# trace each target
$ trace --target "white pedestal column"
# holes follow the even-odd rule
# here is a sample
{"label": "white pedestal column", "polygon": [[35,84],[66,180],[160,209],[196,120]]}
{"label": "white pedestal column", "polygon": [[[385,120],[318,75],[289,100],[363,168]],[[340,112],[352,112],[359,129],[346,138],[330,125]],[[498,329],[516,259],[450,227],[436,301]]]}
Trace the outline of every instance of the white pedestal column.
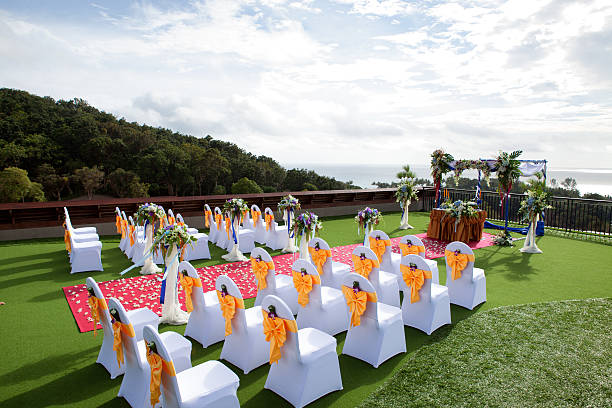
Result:
{"label": "white pedestal column", "polygon": [[310,261],[310,257],[308,249],[308,244],[310,240],[310,236],[306,232],[301,235],[300,239],[299,252],[299,258],[302,259]]}
{"label": "white pedestal column", "polygon": [[523,248],[520,249],[521,252],[526,253],[531,253],[538,254],[543,252],[537,247],[535,240],[537,223],[539,217],[538,213],[531,221],[530,225],[529,230],[526,237]]}
{"label": "white pedestal column", "polygon": [[178,252],[177,246],[173,245],[171,251],[166,254],[165,262],[167,272],[164,302],[162,305],[162,315],[159,322],[174,325],[179,325],[186,324],[190,315],[181,309],[178,297],[177,285],[179,260],[177,256]]}
{"label": "white pedestal column", "polygon": [[408,199],[403,205],[403,214],[401,219],[401,223],[399,228],[404,230],[407,229],[413,229],[413,225],[412,227],[408,222],[408,217],[410,201]]}
{"label": "white pedestal column", "polygon": [[232,250],[227,254],[222,256],[222,258],[230,262],[245,261],[249,260],[240,252],[239,247],[239,217],[234,217],[233,221],[232,221],[235,233],[236,233],[236,242],[235,242],[232,234],[230,234],[230,242],[233,242]]}
{"label": "white pedestal column", "polygon": [[[141,269],[140,273],[144,275],[160,273],[162,270],[153,262],[154,254],[145,259],[143,267]],[[151,249],[153,241],[153,226],[151,223],[147,223],[145,231],[145,248],[144,252],[145,256],[148,255]]]}
{"label": "white pedestal column", "polygon": [[364,246],[369,248],[370,246],[369,241],[369,237],[372,231],[373,231],[373,227],[370,222],[370,224],[365,225],[364,234],[365,234],[364,241]]}
{"label": "white pedestal column", "polygon": [[[299,250],[295,243],[296,237],[291,237],[291,226],[289,221],[289,215],[287,211],[284,211],[283,220],[284,220],[287,227],[287,231],[289,236],[288,238],[288,242],[285,248],[282,249],[282,253],[295,253],[299,251]],[[293,219],[294,213],[291,209],[291,215]]]}

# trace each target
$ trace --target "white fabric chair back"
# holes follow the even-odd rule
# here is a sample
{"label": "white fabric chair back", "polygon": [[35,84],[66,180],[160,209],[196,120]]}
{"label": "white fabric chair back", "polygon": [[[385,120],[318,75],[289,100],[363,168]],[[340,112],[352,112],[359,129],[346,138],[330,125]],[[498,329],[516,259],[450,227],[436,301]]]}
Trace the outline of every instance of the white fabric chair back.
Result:
{"label": "white fabric chair back", "polygon": [[[272,258],[266,250],[260,247],[256,247],[249,255],[253,258],[261,257],[262,262],[273,262]],[[275,269],[269,269],[266,278],[266,283],[267,287],[272,291],[276,290],[276,273]]]}
{"label": "white fabric chair back", "polygon": [[[342,284],[347,287],[352,288],[354,283],[357,282],[361,290],[375,294],[376,290],[370,281],[364,277],[355,272],[347,274],[343,277]],[[373,319],[377,321],[378,320],[377,311],[378,309],[376,305],[378,303],[370,302],[366,302],[366,309],[363,316]]]}
{"label": "white fabric chair back", "polygon": [[119,215],[121,218],[121,212],[118,206],[117,208],[116,206],[115,211],[116,215]]}
{"label": "white fabric chair back", "polygon": [[[390,264],[391,262],[391,258],[392,246],[387,246],[382,256],[381,264]],[[380,230],[374,230],[370,233],[370,237],[374,238],[378,238],[381,240],[387,240],[391,239],[389,237],[384,231]]]}
{"label": "white fabric chair back", "polygon": [[[126,364],[126,371],[130,370],[130,366],[135,367],[140,367],[140,369],[144,369],[144,362],[141,360],[137,345],[136,337],[131,337],[126,335],[122,332],[121,334],[124,351],[124,356]],[[121,322],[125,324],[132,324],[125,309],[119,300],[113,297],[108,300],[109,315],[114,308],[118,312]]]}
{"label": "white fabric chair back", "polygon": [[[359,257],[363,254],[367,260],[368,259],[373,260],[378,262],[378,258],[376,254],[369,248],[364,246],[358,246],[353,250],[352,254]],[[378,282],[379,278],[380,267],[373,267],[369,275],[368,279],[371,281]]]}
{"label": "white fabric chair back", "polygon": [[[104,332],[112,333],[111,317],[108,309],[105,309],[100,316],[100,322],[103,327]],[[97,283],[91,276],[86,279],[86,286],[88,289],[92,289],[96,297],[100,299],[104,299],[106,301],[102,292],[99,287]]]}
{"label": "white fabric chair back", "polygon": [[[408,235],[401,237],[400,242],[402,244],[407,244],[409,243],[414,246],[422,246],[424,247],[423,241],[418,237],[414,235]],[[426,255],[425,252],[419,252],[419,256],[425,258]]]}
{"label": "white fabric chair back", "polygon": [[[458,241],[454,241],[447,245],[445,250],[453,252],[457,250],[463,254],[474,255],[473,250],[466,244],[462,242]],[[471,279],[473,275],[474,263],[475,262],[469,261],[466,267],[462,272],[462,276],[467,276]],[[447,280],[450,276],[450,268],[447,263]]]}
{"label": "white fabric chair back", "polygon": [[[261,307],[264,312],[269,312],[270,305],[274,307],[276,315],[281,318],[295,321],[295,319],[288,305],[280,298],[274,295],[267,295],[262,301]],[[291,358],[300,361],[299,345],[298,334],[290,331],[286,331],[287,338],[282,350],[282,358]]]}
{"label": "white fabric chair back", "polygon": [[127,220],[128,219],[126,215],[125,211],[121,211],[122,218],[123,220]]}
{"label": "white fabric chair back", "polygon": [[[148,343],[154,343],[157,353],[160,357],[168,362],[173,362],[169,351],[161,339],[157,330],[152,325],[146,325],[143,329],[143,338]],[[181,401],[180,392],[176,376],[168,375],[163,369],[162,371],[161,385],[164,395],[170,395],[169,400]]]}
{"label": "white fabric chair back", "polygon": [[[301,272],[303,271],[310,275],[314,275],[319,276],[317,269],[312,263],[306,260],[302,259],[298,259],[293,263],[292,268],[293,271]],[[321,306],[322,305],[321,292],[321,284],[314,284],[310,293],[309,294],[309,304]]]}
{"label": "white fabric chair back", "polygon": [[[409,266],[412,264],[416,265],[416,268],[422,270],[431,272],[431,270],[425,259],[417,255],[410,254],[412,255],[407,255],[401,258],[401,264],[404,265]],[[421,301],[429,302],[431,298],[431,291],[432,279],[424,279],[423,285],[419,291],[420,302]],[[402,278],[400,284],[400,288],[404,293],[404,301],[408,301],[406,296],[410,296],[410,290]]]}
{"label": "white fabric chair back", "polygon": [[[229,276],[225,275],[221,275],[217,277],[215,284],[216,291],[222,292],[222,285],[225,285],[228,294],[236,298],[243,299],[242,295],[239,289],[233,280]],[[236,312],[232,321],[232,330],[236,329],[242,331],[246,332],[246,321],[245,310],[240,308],[236,308]]]}
{"label": "white fabric chair back", "polygon": [[[257,225],[261,224],[263,221],[264,216],[260,216],[257,222],[257,223],[252,222],[253,226],[253,227],[257,227]],[[252,205],[251,206],[251,211],[256,211],[261,212],[258,206],[254,204]],[[250,214],[249,215],[250,217]]]}
{"label": "white fabric chair back", "polygon": [[[264,211],[264,214],[270,214],[273,216],[273,220],[270,227],[270,231],[276,231],[276,227],[277,223],[274,220],[274,214],[272,210],[268,207],[266,207]],[[265,223],[265,220],[264,221]]]}
{"label": "white fabric chair back", "polygon": [[[206,304],[204,295],[203,288],[199,287],[192,287],[192,302],[195,312],[202,309]],[[187,261],[183,261],[179,263],[178,270],[179,273],[184,273],[188,276],[195,279],[200,278],[195,268]]]}

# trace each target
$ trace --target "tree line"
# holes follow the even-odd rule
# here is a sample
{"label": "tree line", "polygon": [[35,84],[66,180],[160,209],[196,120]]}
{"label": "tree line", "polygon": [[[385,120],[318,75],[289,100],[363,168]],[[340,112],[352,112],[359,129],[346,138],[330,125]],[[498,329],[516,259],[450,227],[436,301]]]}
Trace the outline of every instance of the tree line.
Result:
{"label": "tree line", "polygon": [[360,188],[349,182],[342,182],[305,169],[286,169],[270,157],[253,155],[235,144],[215,139],[211,136],[197,137],[127,121],[92,107],[84,99],[62,100],[37,96],[24,91],[2,88],[0,92],[0,170],[0,201],[26,201],[59,200],[86,194],[91,198],[95,192],[120,197],[139,197],[173,195],[196,195]]}

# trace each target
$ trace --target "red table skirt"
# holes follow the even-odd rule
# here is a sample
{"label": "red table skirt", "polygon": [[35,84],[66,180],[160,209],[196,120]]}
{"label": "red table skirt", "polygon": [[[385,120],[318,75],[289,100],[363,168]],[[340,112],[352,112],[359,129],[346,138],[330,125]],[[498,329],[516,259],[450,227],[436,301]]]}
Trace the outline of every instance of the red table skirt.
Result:
{"label": "red table skirt", "polygon": [[484,225],[487,215],[486,211],[482,210],[478,211],[477,216],[468,218],[463,216],[455,230],[455,224],[456,218],[447,215],[443,210],[433,209],[430,213],[430,220],[427,232],[427,237],[447,241],[460,241],[466,243],[476,241],[480,241],[482,237]]}

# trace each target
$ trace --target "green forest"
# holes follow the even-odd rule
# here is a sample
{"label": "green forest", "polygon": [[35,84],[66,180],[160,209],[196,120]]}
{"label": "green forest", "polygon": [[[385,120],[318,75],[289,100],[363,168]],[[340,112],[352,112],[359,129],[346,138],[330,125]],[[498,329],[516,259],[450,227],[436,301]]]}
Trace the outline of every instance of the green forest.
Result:
{"label": "green forest", "polygon": [[215,139],[211,136],[197,137],[127,121],[92,107],[84,99],[62,100],[37,96],[24,91],[2,88],[0,92],[0,170],[0,202],[60,200],[84,195],[103,194],[118,197],[177,196],[288,191],[345,189],[359,187],[304,169],[285,169],[270,157],[253,155],[235,144]]}

